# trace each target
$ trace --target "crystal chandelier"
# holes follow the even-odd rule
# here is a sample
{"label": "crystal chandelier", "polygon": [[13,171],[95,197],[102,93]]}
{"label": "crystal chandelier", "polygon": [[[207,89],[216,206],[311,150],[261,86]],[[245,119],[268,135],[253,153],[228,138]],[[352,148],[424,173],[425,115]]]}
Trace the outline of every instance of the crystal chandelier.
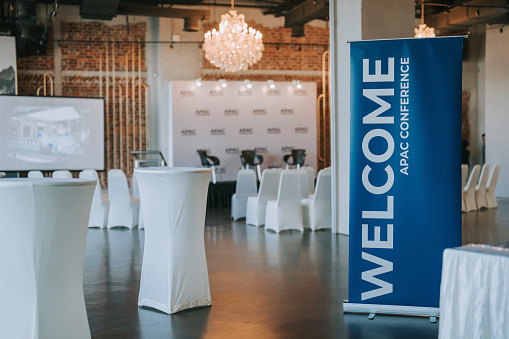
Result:
{"label": "crystal chandelier", "polygon": [[261,33],[255,29],[248,26],[245,22],[245,18],[243,14],[237,14],[237,11],[233,10],[234,6],[234,0],[231,1],[232,8],[229,12],[221,16],[221,22],[219,25],[219,31],[214,28],[212,31],[207,32],[204,36],[204,43],[203,47],[206,59],[210,61],[212,64],[226,72],[233,72],[244,71],[254,64],[259,61],[262,56],[264,47]]}
{"label": "crystal chandelier", "polygon": [[427,27],[427,26],[424,22],[424,3],[421,3],[421,24],[419,24],[419,27],[414,29],[415,35],[416,38],[429,37],[435,37],[435,35],[434,28]]}

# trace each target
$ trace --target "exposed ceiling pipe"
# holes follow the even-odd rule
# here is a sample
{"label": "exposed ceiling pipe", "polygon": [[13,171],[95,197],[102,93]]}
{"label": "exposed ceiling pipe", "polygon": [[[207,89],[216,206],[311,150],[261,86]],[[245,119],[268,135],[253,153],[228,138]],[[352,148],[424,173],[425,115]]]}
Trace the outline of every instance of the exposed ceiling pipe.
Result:
{"label": "exposed ceiling pipe", "polygon": [[39,39],[39,31],[37,25],[37,20],[36,7],[35,0],[18,0],[16,3],[16,16],[19,20],[20,25],[21,29],[21,38],[35,40]]}

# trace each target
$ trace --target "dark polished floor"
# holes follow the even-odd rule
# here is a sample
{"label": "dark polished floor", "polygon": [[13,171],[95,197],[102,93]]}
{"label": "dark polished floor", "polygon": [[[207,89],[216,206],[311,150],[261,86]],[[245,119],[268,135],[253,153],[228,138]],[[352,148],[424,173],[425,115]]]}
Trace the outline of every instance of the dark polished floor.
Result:
{"label": "dark polished floor", "polygon": [[[230,222],[228,209],[209,209],[206,220],[205,241],[212,300],[212,307],[189,310],[169,315],[150,309],[137,308],[137,303],[142,257],[144,231],[121,229],[102,230],[89,229],[85,262],[84,285],[87,310],[93,338],[358,338],[438,338],[438,324],[431,324],[427,318],[377,315],[376,320],[368,320],[366,315],[343,314],[342,301],[347,298],[348,284],[348,236],[331,235],[330,231],[306,232],[287,231],[279,235],[238,222]],[[509,240],[509,200],[501,200],[499,209],[463,214],[463,243],[494,243]]]}

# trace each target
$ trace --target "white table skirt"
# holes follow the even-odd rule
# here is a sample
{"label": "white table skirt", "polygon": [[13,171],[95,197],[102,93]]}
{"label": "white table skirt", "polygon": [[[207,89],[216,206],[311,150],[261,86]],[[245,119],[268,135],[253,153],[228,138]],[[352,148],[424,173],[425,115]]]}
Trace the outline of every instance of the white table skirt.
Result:
{"label": "white table skirt", "polygon": [[83,290],[83,268],[90,207],[96,182],[77,179],[0,179],[0,301],[0,338],[62,339],[91,337],[85,305]]}
{"label": "white table skirt", "polygon": [[151,307],[170,314],[189,308],[201,306],[211,306],[211,301],[204,242],[204,227],[206,207],[207,191],[211,173],[210,169],[158,167],[135,169],[138,182],[145,224],[145,242],[138,305]]}
{"label": "white table skirt", "polygon": [[444,251],[440,299],[440,317],[439,338],[447,339],[486,338],[509,338],[509,249],[503,247],[484,245],[470,245]]}

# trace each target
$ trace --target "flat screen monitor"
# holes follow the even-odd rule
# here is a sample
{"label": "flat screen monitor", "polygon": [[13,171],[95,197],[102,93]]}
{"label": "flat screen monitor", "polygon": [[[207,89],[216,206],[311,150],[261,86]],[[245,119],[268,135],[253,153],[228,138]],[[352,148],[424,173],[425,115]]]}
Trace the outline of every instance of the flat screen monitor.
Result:
{"label": "flat screen monitor", "polygon": [[61,169],[76,170],[89,169],[104,170],[104,99],[94,98],[16,96],[0,95],[0,171],[56,170]]}

